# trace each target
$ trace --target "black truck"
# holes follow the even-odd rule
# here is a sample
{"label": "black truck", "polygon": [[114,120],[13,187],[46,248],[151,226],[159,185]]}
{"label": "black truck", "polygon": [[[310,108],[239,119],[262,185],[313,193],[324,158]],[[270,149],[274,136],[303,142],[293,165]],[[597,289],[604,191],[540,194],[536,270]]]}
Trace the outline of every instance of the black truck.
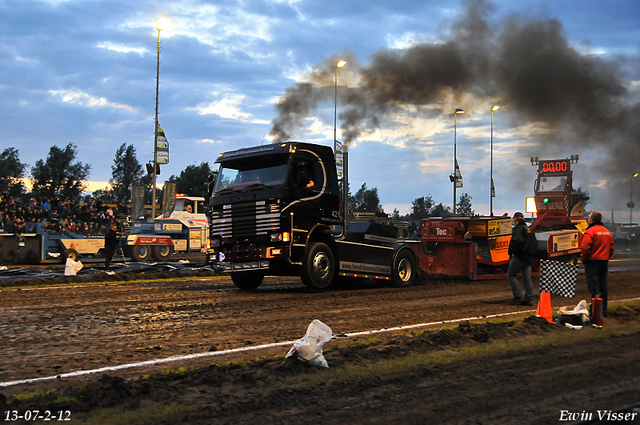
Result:
{"label": "black truck", "polygon": [[325,146],[299,142],[289,142],[252,147],[223,153],[215,161],[219,166],[216,179],[209,198],[210,250],[209,260],[229,274],[237,287],[247,290],[255,289],[261,284],[265,275],[286,276],[300,276],[305,285],[314,289],[325,289],[339,282],[357,278],[390,280],[395,286],[408,286],[414,283],[418,274],[416,251],[409,243],[398,241],[397,228],[390,223],[376,221],[349,223],[344,193],[339,184],[346,185],[346,167],[343,181],[339,182],[333,150]]}

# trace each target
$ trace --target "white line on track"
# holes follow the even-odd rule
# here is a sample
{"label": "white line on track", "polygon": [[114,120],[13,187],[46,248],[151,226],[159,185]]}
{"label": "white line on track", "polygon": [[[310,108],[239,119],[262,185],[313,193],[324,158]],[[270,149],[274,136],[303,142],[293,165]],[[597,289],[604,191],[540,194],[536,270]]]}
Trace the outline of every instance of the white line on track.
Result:
{"label": "white line on track", "polygon": [[[52,376],[4,382],[0,382],[0,387],[6,387],[65,378],[69,378],[92,374],[156,365],[183,360],[188,360],[244,352],[254,351],[271,348],[293,345],[297,340],[234,349],[177,356],[120,365],[102,367],[97,369],[76,371]],[[513,312],[446,320],[403,326],[394,327],[375,330],[341,334],[337,338],[348,338],[395,331],[400,331],[431,326],[456,323],[469,321],[503,317],[535,312],[535,310],[524,310]],[[632,298],[630,299],[612,301],[616,303],[621,302],[627,302],[640,300],[640,298]]]}
{"label": "white line on track", "polygon": [[[265,349],[293,345],[297,340],[292,341],[288,341],[220,351],[208,352],[185,355],[173,356],[165,358],[133,363],[103,367],[97,369],[76,371],[52,376],[4,382],[0,382],[0,387],[4,387],[48,381],[58,379],[75,377],[92,374],[116,371],[126,369],[157,365],[176,361],[180,361],[245,352],[255,351]],[[388,332],[405,330],[438,325],[477,320],[501,317],[526,313],[535,312],[533,309],[514,312],[482,316],[471,317],[395,327],[359,332],[340,334],[339,338],[347,338]]]}

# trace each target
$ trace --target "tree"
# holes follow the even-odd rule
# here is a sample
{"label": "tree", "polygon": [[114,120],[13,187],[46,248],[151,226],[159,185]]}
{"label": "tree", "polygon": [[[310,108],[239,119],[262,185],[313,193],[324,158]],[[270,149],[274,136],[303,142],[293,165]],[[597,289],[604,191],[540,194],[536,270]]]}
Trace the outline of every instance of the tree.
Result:
{"label": "tree", "polygon": [[458,215],[470,217],[474,215],[475,213],[472,208],[472,202],[471,204],[472,197],[467,194],[468,193],[463,193],[460,198],[457,208]]}
{"label": "tree", "polygon": [[15,197],[24,193],[25,189],[20,179],[24,178],[24,172],[27,164],[20,163],[18,155],[19,151],[16,149],[11,147],[4,150],[0,155],[0,192],[8,191],[10,195]]}
{"label": "tree", "polygon": [[361,187],[354,196],[350,196],[349,199],[352,211],[359,212],[369,212],[374,213],[383,211],[378,194],[378,189],[375,187],[367,190],[366,183],[363,183]]}
{"label": "tree", "polygon": [[185,170],[182,171],[178,177],[171,175],[167,181],[176,183],[176,191],[179,193],[183,193],[188,196],[202,196],[207,193],[208,183],[208,177],[211,172],[208,162],[202,162],[199,166],[193,165],[187,166]]}
{"label": "tree", "polygon": [[114,160],[114,165],[112,165],[112,177],[109,181],[111,184],[113,197],[115,198],[116,202],[127,203],[130,198],[130,188],[132,184],[139,184],[144,174],[142,167],[136,156],[136,151],[133,145],[127,146],[125,142],[117,149]]}
{"label": "tree", "polygon": [[451,215],[451,211],[450,207],[446,207],[441,203],[432,208],[430,215],[430,216],[435,217],[446,217]]}
{"label": "tree", "polygon": [[38,195],[46,196],[50,198],[58,196],[66,200],[78,198],[86,187],[86,179],[90,175],[91,165],[85,165],[80,162],[73,163],[76,157],[77,151],[77,147],[70,142],[64,150],[55,146],[51,147],[46,161],[38,160],[35,165],[31,170],[33,181],[33,192]]}
{"label": "tree", "polygon": [[412,203],[412,211],[411,216],[415,219],[420,219],[425,218],[429,216],[434,204],[431,194],[426,197],[422,197],[414,199]]}

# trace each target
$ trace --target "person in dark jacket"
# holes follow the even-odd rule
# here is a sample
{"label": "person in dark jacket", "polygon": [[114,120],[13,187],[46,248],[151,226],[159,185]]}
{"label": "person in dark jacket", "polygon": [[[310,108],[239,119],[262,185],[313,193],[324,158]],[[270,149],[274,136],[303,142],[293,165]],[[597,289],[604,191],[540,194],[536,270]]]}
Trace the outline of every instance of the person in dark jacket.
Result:
{"label": "person in dark jacket", "polygon": [[602,215],[598,212],[592,212],[589,216],[588,221],[589,225],[584,234],[581,245],[581,253],[580,257],[585,266],[585,272],[588,288],[593,298],[601,297],[603,301],[603,315],[607,317],[607,307],[608,291],[607,284],[608,262],[614,251],[614,241],[611,233],[606,229],[602,223]]}
{"label": "person in dark jacket", "polygon": [[119,242],[118,237],[117,229],[117,225],[115,222],[111,222],[110,229],[106,232],[105,239],[105,257],[106,255],[105,264],[105,270],[109,270],[110,265],[113,255],[117,248]]}
{"label": "person in dark jacket", "polygon": [[[522,212],[515,212],[513,219],[515,226],[512,231],[512,235],[508,249],[508,253],[510,256],[510,260],[507,273],[507,276],[513,292],[513,299],[509,301],[509,305],[514,305],[533,306],[533,289],[531,277],[531,270],[532,256],[526,252],[526,242],[528,237],[531,232],[525,222]],[[523,277],[525,292],[524,298],[522,298],[522,292],[517,279],[517,275],[520,271]]]}

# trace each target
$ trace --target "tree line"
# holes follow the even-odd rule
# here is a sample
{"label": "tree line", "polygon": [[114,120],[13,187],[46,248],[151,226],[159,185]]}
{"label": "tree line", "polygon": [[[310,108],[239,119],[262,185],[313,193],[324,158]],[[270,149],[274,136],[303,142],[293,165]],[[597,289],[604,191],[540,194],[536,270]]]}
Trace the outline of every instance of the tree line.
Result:
{"label": "tree line", "polygon": [[[12,147],[5,149],[0,155],[0,193],[7,193],[15,199],[26,197],[58,198],[68,200],[76,199],[100,201],[104,204],[115,203],[130,203],[130,188],[132,184],[146,186],[145,202],[151,203],[152,169],[148,170],[138,161],[135,146],[124,143],[117,148],[111,168],[112,172],[109,187],[95,191],[89,195],[83,195],[91,169],[90,165],[76,161],[77,147],[70,142],[65,148],[51,147],[46,158],[38,160],[30,170],[32,185],[31,193],[28,193],[22,179],[26,177],[28,165],[19,161],[19,150]],[[172,175],[165,181],[176,183],[176,192],[190,196],[202,196],[207,192],[208,178],[212,171],[207,161],[194,165],[189,165],[178,175]],[[411,213],[401,216],[397,208],[390,214],[394,219],[418,219],[434,216],[452,216],[450,207],[434,201],[430,194],[413,200]],[[379,197],[377,187],[370,188],[364,183],[353,195],[348,187],[350,208],[352,212],[369,213],[384,213]],[[473,216],[472,197],[463,192],[456,207],[459,216]]]}

